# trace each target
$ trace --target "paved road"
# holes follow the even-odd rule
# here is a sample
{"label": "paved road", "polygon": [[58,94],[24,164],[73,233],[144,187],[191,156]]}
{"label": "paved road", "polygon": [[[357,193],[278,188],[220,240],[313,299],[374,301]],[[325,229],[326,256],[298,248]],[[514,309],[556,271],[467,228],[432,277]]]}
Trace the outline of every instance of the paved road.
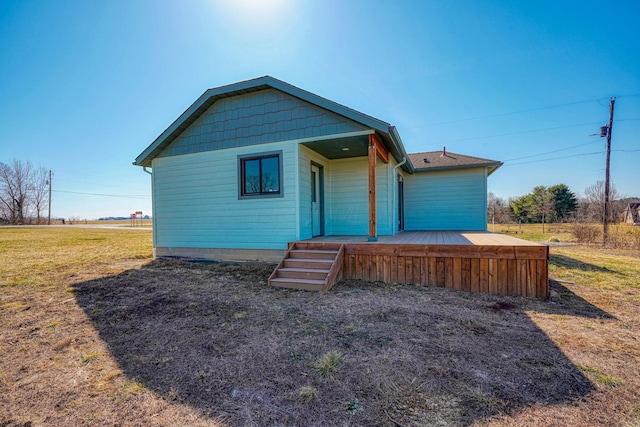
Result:
{"label": "paved road", "polygon": [[128,225],[110,224],[67,224],[63,225],[24,225],[20,226],[12,225],[6,225],[0,226],[0,229],[7,228],[75,228],[98,229],[108,229],[131,230],[152,230],[151,226],[136,227],[132,227]]}

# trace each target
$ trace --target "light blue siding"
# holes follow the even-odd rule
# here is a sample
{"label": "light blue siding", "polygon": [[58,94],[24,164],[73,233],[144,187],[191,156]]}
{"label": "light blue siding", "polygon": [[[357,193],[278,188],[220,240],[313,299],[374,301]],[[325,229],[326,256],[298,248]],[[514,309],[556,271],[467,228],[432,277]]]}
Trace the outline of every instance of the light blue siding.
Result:
{"label": "light blue siding", "polygon": [[[312,237],[311,202],[311,163],[323,166],[324,216],[324,235],[369,235],[368,158],[364,157],[329,160],[314,150],[318,150],[331,157],[341,157],[319,146],[323,141],[357,135],[363,138],[374,129],[394,139],[376,127],[367,127],[344,116],[353,117],[343,108],[333,110],[320,107],[276,89],[266,89],[219,99],[214,103],[199,104],[197,112],[205,112],[193,121],[186,121],[171,130],[165,145],[154,150],[152,187],[154,223],[154,247],[165,249],[170,253],[172,248],[284,250],[288,242]],[[377,235],[392,235],[398,231],[398,172],[404,176],[405,230],[486,230],[486,190],[487,170],[483,168],[448,171],[418,172],[413,175],[395,170],[397,149],[387,165],[378,160],[376,169]],[[273,153],[282,153],[281,197],[239,197],[239,156]],[[365,155],[364,151],[352,151],[350,155]]]}
{"label": "light blue siding", "polygon": [[[286,249],[286,243],[297,239],[296,218],[297,200],[295,147],[293,143],[276,143],[252,147],[247,147],[154,159],[153,166],[154,229],[156,237],[155,247],[270,249]],[[238,155],[253,154],[282,150],[283,181],[281,185],[284,197],[248,199],[238,199]]]}
{"label": "light blue siding", "polygon": [[486,208],[486,184],[487,176],[485,168],[477,168],[452,171],[424,172],[405,176],[405,230],[486,230],[487,219]]}
{"label": "light blue siding", "polygon": [[[332,160],[330,171],[330,199],[328,206],[327,234],[338,235],[368,235],[369,231],[368,192],[368,158],[363,158]],[[376,169],[376,195],[377,231],[379,235],[393,234],[393,188],[390,184],[393,176],[391,165],[378,162]]]}
{"label": "light blue siding", "polygon": [[161,153],[158,157],[163,157],[225,149],[321,136],[347,132],[359,131],[367,129],[358,123],[274,89],[266,90],[219,100],[214,104]]}
{"label": "light blue siding", "polygon": [[397,172],[393,167],[398,163],[390,156],[388,164],[384,164],[378,159],[376,172],[377,224],[377,235],[395,235],[398,231],[398,218],[397,214],[398,210],[397,187],[398,189],[397,178]]}
{"label": "light blue siding", "polygon": [[334,235],[368,235],[368,189],[367,158],[356,158],[353,159],[332,160],[330,176],[331,199],[328,208],[327,234]]}
{"label": "light blue siding", "polygon": [[324,173],[324,181],[323,186],[325,207],[324,205],[325,234],[327,234],[326,220],[328,217],[328,211],[327,206],[331,198],[330,178],[331,162],[324,157],[302,145],[299,145],[299,204],[300,222],[299,227],[300,239],[307,239],[312,237],[311,220],[311,161],[322,166]]}

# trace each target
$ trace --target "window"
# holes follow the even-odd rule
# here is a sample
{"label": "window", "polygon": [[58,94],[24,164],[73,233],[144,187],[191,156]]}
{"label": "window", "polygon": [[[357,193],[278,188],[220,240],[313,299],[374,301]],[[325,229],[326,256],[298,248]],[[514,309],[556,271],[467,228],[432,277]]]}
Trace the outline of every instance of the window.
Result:
{"label": "window", "polygon": [[261,155],[256,155],[239,157],[240,181],[240,197],[251,196],[277,196],[281,195],[281,152]]}

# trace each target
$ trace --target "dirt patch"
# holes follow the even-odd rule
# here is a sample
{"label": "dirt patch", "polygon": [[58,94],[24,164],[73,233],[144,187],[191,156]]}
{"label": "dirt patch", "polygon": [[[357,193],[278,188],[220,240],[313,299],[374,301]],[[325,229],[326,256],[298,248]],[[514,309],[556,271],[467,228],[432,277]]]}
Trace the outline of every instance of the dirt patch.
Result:
{"label": "dirt patch", "polygon": [[[170,260],[143,264],[132,260],[119,263],[130,268],[117,274],[105,274],[111,267],[77,271],[58,285],[6,289],[0,299],[0,425],[204,425],[208,426],[265,425],[379,425],[383,426],[466,425],[637,425],[640,421],[638,366],[640,351],[638,343],[638,289],[624,288],[613,301],[610,294],[568,282],[551,282],[557,297],[552,302],[516,297],[477,295],[437,288],[343,280],[327,294],[266,287],[273,265],[192,263]],[[580,264],[588,274],[614,274],[611,267],[596,270]]]}
{"label": "dirt patch", "polygon": [[[302,425],[379,424],[426,425],[441,423],[464,425],[536,403],[556,404],[578,399],[595,389],[585,376],[564,356],[547,336],[529,319],[525,311],[542,303],[518,298],[509,299],[470,295],[431,288],[346,281],[326,294],[264,287],[273,266],[200,264],[172,261],[152,263],[144,269],[126,272],[118,276],[76,284],[75,296],[126,376],[172,401],[188,404],[207,416],[232,425]],[[334,374],[325,378],[314,371],[313,363],[328,351],[339,351],[345,361]],[[302,387],[317,389],[317,399],[303,404],[295,395]]]}

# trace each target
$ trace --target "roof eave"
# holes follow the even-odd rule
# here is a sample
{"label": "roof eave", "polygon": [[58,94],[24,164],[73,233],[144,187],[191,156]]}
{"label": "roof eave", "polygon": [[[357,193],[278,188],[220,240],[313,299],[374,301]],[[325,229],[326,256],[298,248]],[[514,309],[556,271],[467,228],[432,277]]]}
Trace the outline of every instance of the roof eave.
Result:
{"label": "roof eave", "polygon": [[202,108],[206,101],[211,98],[211,93],[212,89],[208,89],[189,107],[163,132],[139,155],[135,158],[134,165],[141,166],[151,166],[152,157],[150,158],[156,150],[162,151],[163,142],[167,141],[174,133],[181,132],[197,119],[202,114],[198,114],[196,118],[192,116],[201,108]]}
{"label": "roof eave", "polygon": [[488,170],[487,176],[491,175],[496,170],[504,164],[501,162],[494,162],[490,163],[473,164],[463,165],[454,165],[434,167],[424,168],[415,168],[415,172],[429,172],[433,171],[454,170],[460,169],[483,168],[487,168]]}
{"label": "roof eave", "polygon": [[396,159],[399,163],[405,162],[401,165],[402,169],[411,174],[412,174],[416,171],[406,152],[400,136],[395,126],[388,126],[388,132],[395,147],[398,153]]}
{"label": "roof eave", "polygon": [[491,165],[488,169],[487,177],[488,176],[489,176],[502,166],[505,163],[501,162],[495,162],[495,163]]}

